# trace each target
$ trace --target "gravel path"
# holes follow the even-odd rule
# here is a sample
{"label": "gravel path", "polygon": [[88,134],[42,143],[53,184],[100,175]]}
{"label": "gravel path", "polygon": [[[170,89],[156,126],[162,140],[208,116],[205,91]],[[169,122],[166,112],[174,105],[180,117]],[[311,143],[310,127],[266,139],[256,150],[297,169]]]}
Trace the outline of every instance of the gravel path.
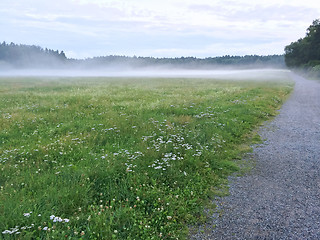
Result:
{"label": "gravel path", "polygon": [[201,226],[198,232],[191,236],[192,240],[209,239],[292,239],[320,239],[320,86],[319,82],[307,80],[292,73],[292,77],[296,83],[294,92],[282,108],[279,115],[273,121],[266,124],[260,131],[261,138],[266,140],[263,144],[255,147],[252,154],[256,162],[254,169],[250,174],[242,177],[232,177],[230,185],[230,196],[217,200],[218,208],[221,212],[222,217],[217,217],[217,213],[213,215],[209,223],[205,226]]}

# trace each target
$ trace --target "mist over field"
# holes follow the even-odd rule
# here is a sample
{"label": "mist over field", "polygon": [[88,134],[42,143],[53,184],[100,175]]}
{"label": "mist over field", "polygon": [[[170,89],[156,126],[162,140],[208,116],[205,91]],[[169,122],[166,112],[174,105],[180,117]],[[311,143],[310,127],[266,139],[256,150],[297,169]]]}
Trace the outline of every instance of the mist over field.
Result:
{"label": "mist over field", "polygon": [[238,79],[245,78],[267,77],[265,71],[270,72],[270,69],[277,69],[272,71],[281,71],[285,68],[284,55],[278,55],[260,56],[256,55],[234,56],[227,55],[220,57],[197,58],[193,57],[166,58],[118,56],[114,55],[96,57],[84,59],[72,59],[67,57],[63,51],[47,49],[32,45],[33,46],[2,42],[0,45],[0,76],[44,76],[95,77],[191,77],[220,78],[234,78]]}
{"label": "mist over field", "polygon": [[153,68],[143,69],[145,70],[137,69],[125,70],[111,69],[105,70],[101,69],[83,70],[44,70],[34,69],[12,70],[0,71],[0,77],[22,77],[26,76],[39,77],[45,76],[46,77],[117,77],[134,77],[175,78],[212,78],[219,79],[242,80],[268,80],[272,79],[274,80],[281,79],[283,75],[280,73],[291,72],[286,69],[228,69],[202,70],[198,70],[194,69],[190,70],[185,69]]}

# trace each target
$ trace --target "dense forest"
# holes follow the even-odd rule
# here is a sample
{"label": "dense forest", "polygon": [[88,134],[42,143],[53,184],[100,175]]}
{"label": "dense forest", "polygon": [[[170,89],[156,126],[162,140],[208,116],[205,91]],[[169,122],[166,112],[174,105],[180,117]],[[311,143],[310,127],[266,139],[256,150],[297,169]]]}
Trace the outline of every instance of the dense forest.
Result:
{"label": "dense forest", "polygon": [[8,67],[15,68],[23,68],[36,67],[40,68],[55,67],[60,67],[66,63],[67,59],[63,51],[59,52],[58,50],[56,51],[42,48],[38,46],[23,45],[19,45],[12,43],[8,44],[4,42],[0,44],[0,68]]}
{"label": "dense forest", "polygon": [[203,69],[208,69],[216,67],[227,67],[229,66],[243,68],[249,68],[278,67],[280,68],[285,66],[284,59],[284,55],[279,55],[261,56],[255,55],[237,56],[233,56],[225,55],[227,56],[217,57],[199,58],[191,57],[169,58],[139,57],[113,56],[98,57],[90,58],[83,61],[87,64],[91,66],[124,65],[139,67],[165,66],[169,67],[171,66],[180,68]]}
{"label": "dense forest", "polygon": [[2,42],[0,45],[0,69],[13,68],[25,69],[26,68],[40,68],[44,69],[61,68],[82,68],[86,69],[97,68],[112,68],[116,67],[123,68],[137,68],[160,67],[172,67],[194,69],[206,69],[222,67],[255,68],[261,68],[276,67],[281,68],[285,67],[284,56],[280,55],[260,56],[256,55],[238,56],[229,56],[201,58],[190,57],[170,58],[139,57],[117,56],[105,56],[83,59],[85,60],[67,58],[63,51],[44,49],[38,46],[34,46]]}
{"label": "dense forest", "polygon": [[305,37],[298,40],[285,47],[285,62],[288,67],[293,68],[303,69],[308,71],[308,72],[316,74],[320,77],[320,19],[318,19],[313,21],[312,25],[308,27]]}

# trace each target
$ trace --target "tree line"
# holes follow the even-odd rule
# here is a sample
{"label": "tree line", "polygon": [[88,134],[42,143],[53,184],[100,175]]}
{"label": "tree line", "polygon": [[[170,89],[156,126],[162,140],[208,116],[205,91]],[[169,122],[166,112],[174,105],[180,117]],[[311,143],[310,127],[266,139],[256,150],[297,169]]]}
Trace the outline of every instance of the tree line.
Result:
{"label": "tree line", "polygon": [[9,66],[17,68],[38,67],[44,67],[42,68],[51,67],[56,67],[61,66],[67,59],[65,52],[56,50],[56,51],[49,49],[44,49],[38,46],[32,45],[27,45],[10,43],[2,42],[0,45],[0,66]]}
{"label": "tree line", "polygon": [[72,68],[94,68],[123,67],[138,68],[164,66],[167,67],[190,68],[199,69],[199,68],[206,69],[217,67],[236,67],[243,68],[274,67],[285,68],[284,55],[279,55],[260,56],[258,55],[234,56],[227,55],[220,57],[198,58],[194,57],[164,58],[146,57],[135,57],[113,55],[96,57],[84,59],[68,59],[63,51],[53,50],[33,45],[27,45],[2,42],[0,45],[0,70],[6,67],[17,68]]}
{"label": "tree line", "polygon": [[285,62],[288,67],[293,68],[305,69],[305,70],[318,72],[320,77],[320,19],[316,19],[307,29],[305,38],[301,38],[285,47]]}
{"label": "tree line", "polygon": [[173,66],[181,68],[191,68],[197,69],[201,68],[226,67],[230,66],[243,68],[248,67],[285,67],[284,59],[284,55],[277,55],[261,56],[257,55],[235,56],[226,55],[221,57],[214,57],[202,58],[190,57],[168,58],[143,57],[111,56],[107,56],[97,57],[91,58],[84,60],[88,65],[96,66],[97,65],[116,65],[120,64],[133,66],[136,67],[163,66]]}

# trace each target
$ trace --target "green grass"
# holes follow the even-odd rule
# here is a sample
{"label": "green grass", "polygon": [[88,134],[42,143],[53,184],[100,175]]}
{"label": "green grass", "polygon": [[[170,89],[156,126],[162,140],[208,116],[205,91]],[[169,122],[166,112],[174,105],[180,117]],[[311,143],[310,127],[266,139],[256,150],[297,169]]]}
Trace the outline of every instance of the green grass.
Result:
{"label": "green grass", "polygon": [[185,239],[188,233],[187,226],[205,220],[204,208],[210,206],[210,200],[226,183],[227,176],[238,170],[237,161],[248,148],[253,130],[264,121],[275,115],[276,111],[292,89],[292,85],[284,73],[284,81],[272,82],[223,81],[207,79],[105,78],[0,78],[0,239]]}

